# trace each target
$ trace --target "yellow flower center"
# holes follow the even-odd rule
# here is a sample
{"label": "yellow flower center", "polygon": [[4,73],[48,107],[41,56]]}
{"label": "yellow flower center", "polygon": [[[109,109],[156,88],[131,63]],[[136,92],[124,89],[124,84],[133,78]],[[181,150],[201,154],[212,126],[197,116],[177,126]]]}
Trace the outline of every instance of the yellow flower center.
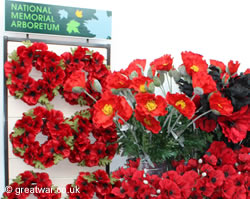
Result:
{"label": "yellow flower center", "polygon": [[182,110],[183,109],[186,107],[186,103],[182,100],[180,100],[175,103],[176,106],[180,106]]}
{"label": "yellow flower center", "polygon": [[191,66],[191,68],[194,72],[198,72],[199,71],[199,67],[195,65]]}
{"label": "yellow flower center", "polygon": [[139,90],[141,93],[145,93],[146,91],[145,85],[143,84],[139,86]]}
{"label": "yellow flower center", "polygon": [[144,123],[149,126],[151,126],[152,125],[150,121],[151,120],[149,120],[146,118],[144,118]]}
{"label": "yellow flower center", "polygon": [[148,111],[154,111],[157,107],[157,105],[154,100],[151,100],[147,101],[147,102],[145,106],[146,107]]}
{"label": "yellow flower center", "polygon": [[222,109],[224,107],[220,104],[218,104],[218,107]]}
{"label": "yellow flower center", "polygon": [[164,63],[163,66],[167,66],[168,64],[169,63]]}
{"label": "yellow flower center", "polygon": [[119,81],[120,85],[124,85],[124,82],[123,81]]}
{"label": "yellow flower center", "polygon": [[112,105],[108,104],[104,104],[106,105],[102,108],[102,112],[106,115],[109,116],[113,113],[113,109]]}

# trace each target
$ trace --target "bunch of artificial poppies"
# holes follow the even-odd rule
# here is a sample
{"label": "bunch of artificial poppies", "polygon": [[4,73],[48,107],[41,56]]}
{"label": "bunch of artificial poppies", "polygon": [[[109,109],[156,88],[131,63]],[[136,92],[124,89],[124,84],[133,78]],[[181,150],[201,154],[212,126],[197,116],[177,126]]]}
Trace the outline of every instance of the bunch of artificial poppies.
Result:
{"label": "bunch of artificial poppies", "polygon": [[[72,140],[73,140],[72,131],[70,125],[66,124],[63,115],[62,111],[57,111],[53,109],[50,111],[42,107],[36,107],[23,114],[22,118],[15,123],[14,131],[10,135],[10,140],[12,144],[13,148],[13,153],[17,156],[23,159],[28,164],[37,168],[44,169],[52,166],[65,158],[69,157],[70,153],[71,147],[73,147]],[[47,136],[47,140],[41,144],[36,140],[37,136],[41,133],[45,136]]]}
{"label": "bunch of artificial poppies", "polygon": [[[173,65],[173,58],[169,55],[165,55],[151,62],[147,74],[145,74],[146,60],[137,59],[130,63],[127,69],[111,73],[106,77],[105,88],[102,92],[101,99],[94,104],[93,120],[96,125],[106,128],[116,124],[118,131],[120,147],[125,155],[130,155],[138,157],[144,156],[149,161],[161,161],[170,158],[170,159],[179,158],[181,149],[194,146],[198,149],[205,149],[208,144],[213,140],[220,140],[220,133],[214,133],[217,131],[223,133],[223,140],[236,144],[247,139],[247,133],[250,129],[250,111],[249,107],[250,101],[250,78],[249,69],[244,73],[236,74],[240,63],[230,61],[227,66],[218,61],[211,60],[210,67],[201,55],[190,52],[183,52],[182,55],[183,64],[176,69]],[[174,93],[172,89],[173,82],[172,78],[180,88],[180,92]],[[204,135],[204,131],[209,132],[214,131],[212,135]],[[194,145],[196,139],[201,141],[199,146]],[[157,151],[154,147],[162,147]],[[188,158],[192,157],[192,154],[187,154]],[[172,155],[167,151],[173,151]],[[162,157],[156,157],[158,153]],[[189,136],[191,132],[193,136]]]}
{"label": "bunch of artificial poppies", "polygon": [[3,199],[11,199],[18,198],[23,199],[27,198],[31,195],[33,194],[36,198],[41,199],[45,199],[43,198],[50,199],[59,199],[61,198],[61,194],[53,184],[49,177],[50,176],[46,173],[36,173],[32,171],[25,171],[17,176],[17,178],[13,180],[13,183],[9,186],[7,191],[3,193]]}
{"label": "bunch of artificial poppies", "polygon": [[111,162],[116,152],[118,146],[117,141],[117,135],[115,125],[108,128],[101,128],[103,127],[98,128],[93,124],[91,110],[84,110],[86,111],[81,111],[75,114],[72,118],[67,120],[66,123],[70,124],[72,129],[74,139],[72,140],[73,144],[73,149],[70,153],[69,158],[70,162],[75,163],[79,163],[80,166],[86,166],[91,167],[99,165],[104,166]]}

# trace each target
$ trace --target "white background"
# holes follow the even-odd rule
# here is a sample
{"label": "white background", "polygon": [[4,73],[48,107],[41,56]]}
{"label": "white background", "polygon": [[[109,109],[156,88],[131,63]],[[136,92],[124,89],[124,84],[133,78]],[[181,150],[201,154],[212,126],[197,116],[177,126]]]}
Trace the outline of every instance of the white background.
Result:
{"label": "white background", "polygon": [[[181,65],[180,54],[182,51],[189,50],[202,54],[206,59],[216,59],[227,62],[231,59],[238,60],[241,64],[241,72],[250,66],[250,2],[247,0],[230,1],[230,0],[172,0],[128,0],[124,1],[110,0],[53,0],[53,4],[77,7],[113,10],[111,65],[112,69],[116,70],[127,67],[130,61],[137,58],[147,58],[148,62],[166,53],[174,55],[174,62],[176,66]],[[4,120],[3,115],[3,98],[0,96],[0,131],[0,196],[2,193],[4,184],[3,151],[3,124]],[[0,39],[1,49],[0,58],[2,69],[3,56],[2,37],[9,34],[3,32],[4,15],[3,0],[0,3],[1,8],[0,13]],[[0,95],[3,96],[3,70],[1,70],[0,78],[1,82],[1,90]],[[46,0],[37,0],[33,2],[48,3],[52,3],[52,1]]]}

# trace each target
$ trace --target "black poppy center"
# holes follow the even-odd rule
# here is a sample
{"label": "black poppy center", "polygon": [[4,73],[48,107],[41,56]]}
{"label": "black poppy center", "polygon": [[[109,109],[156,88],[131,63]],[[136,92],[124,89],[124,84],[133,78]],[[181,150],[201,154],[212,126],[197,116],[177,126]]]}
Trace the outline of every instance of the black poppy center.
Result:
{"label": "black poppy center", "polygon": [[224,172],[224,176],[227,177],[229,176],[229,174],[226,170],[226,172]]}
{"label": "black poppy center", "polygon": [[64,149],[64,147],[62,146],[60,146],[58,147],[59,151],[63,151]]}
{"label": "black poppy center", "polygon": [[52,153],[56,152],[55,151],[54,148],[51,148],[50,151]]}
{"label": "black poppy center", "polygon": [[205,191],[206,189],[207,188],[203,186],[201,187],[200,188],[201,191]]}
{"label": "black poppy center", "polygon": [[216,178],[213,177],[211,180],[212,183],[215,183],[216,182]]}
{"label": "black poppy center", "polygon": [[235,126],[235,123],[231,121],[228,121],[226,122],[229,127],[231,127]]}
{"label": "black poppy center", "polygon": [[50,66],[49,69],[50,72],[54,72],[54,67],[52,66]]}
{"label": "black poppy center", "polygon": [[29,95],[33,97],[37,96],[36,95],[36,92],[35,91],[31,91]]}
{"label": "black poppy center", "polygon": [[31,52],[30,53],[29,51],[28,56],[30,59],[33,55],[33,53]]}
{"label": "black poppy center", "polygon": [[22,74],[18,74],[15,76],[19,79],[22,79],[23,78]]}
{"label": "black poppy center", "polygon": [[125,191],[122,187],[120,190],[120,194],[121,192],[122,194],[126,192]]}
{"label": "black poppy center", "polygon": [[66,64],[70,64],[71,61],[68,59],[67,61],[66,59]]}
{"label": "black poppy center", "polygon": [[75,58],[74,61],[75,63],[79,63],[79,59]]}
{"label": "black poppy center", "polygon": [[59,130],[60,129],[58,124],[55,124],[54,128],[57,130]]}
{"label": "black poppy center", "polygon": [[171,189],[169,192],[170,197],[172,194],[173,196],[173,191]]}

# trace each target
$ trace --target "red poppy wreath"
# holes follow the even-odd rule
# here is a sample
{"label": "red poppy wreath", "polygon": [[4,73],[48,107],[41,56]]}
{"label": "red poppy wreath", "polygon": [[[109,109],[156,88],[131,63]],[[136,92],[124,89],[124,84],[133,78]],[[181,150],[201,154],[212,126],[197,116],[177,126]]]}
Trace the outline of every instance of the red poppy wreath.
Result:
{"label": "red poppy wreath", "polygon": [[79,163],[80,166],[86,166],[90,167],[99,165],[104,166],[110,163],[116,152],[118,146],[117,141],[117,135],[115,125],[108,128],[96,128],[93,123],[92,120],[91,110],[81,111],[76,113],[75,116],[70,119],[66,120],[66,123],[71,125],[71,127],[73,130],[74,143],[74,147],[70,154],[69,158],[70,162],[75,163]]}
{"label": "red poppy wreath", "polygon": [[[70,148],[71,150],[73,140],[72,131],[69,125],[65,123],[62,111],[57,111],[53,109],[49,111],[42,107],[37,107],[25,113],[24,113],[22,118],[15,123],[14,131],[10,135],[10,139],[13,146],[13,153],[17,156],[24,159],[24,162],[36,168],[44,169],[52,166],[70,155]],[[47,141],[42,144],[35,140],[37,136],[40,132],[45,136],[47,136]]]}
{"label": "red poppy wreath", "polygon": [[[11,95],[16,97],[20,99],[29,105],[34,105],[38,103],[44,104],[48,104],[54,97],[58,92],[59,87],[63,82],[65,75],[64,71],[61,66],[63,62],[62,62],[60,57],[55,53],[48,50],[48,46],[44,43],[32,43],[26,42],[25,45],[18,47],[9,57],[11,61],[6,62],[4,66],[5,71],[5,75],[7,79],[7,86]],[[42,73],[42,79],[35,80],[29,75],[33,67]]]}
{"label": "red poppy wreath", "polygon": [[41,199],[45,199],[43,198],[50,199],[57,199],[61,198],[61,194],[58,189],[58,188],[53,185],[47,173],[36,173],[32,171],[26,171],[18,175],[16,179],[14,179],[12,184],[6,187],[6,192],[3,193],[3,199],[23,199],[28,197],[33,194],[36,198]]}
{"label": "red poppy wreath", "polygon": [[[64,80],[64,84],[62,89],[60,90],[62,95],[69,104],[74,105],[78,104],[83,105],[90,105],[94,104],[94,100],[88,94],[92,95],[96,99],[100,99],[100,93],[94,88],[94,84],[97,80],[101,84],[103,89],[105,89],[104,85],[105,85],[106,78],[110,72],[104,63],[104,58],[99,52],[95,52],[91,51],[87,48],[84,48],[80,46],[71,52],[73,53],[67,52],[64,53],[60,56],[63,58],[65,66],[66,66],[65,71],[66,76]],[[86,92],[77,93],[72,91],[72,87],[80,87],[84,88]]]}

